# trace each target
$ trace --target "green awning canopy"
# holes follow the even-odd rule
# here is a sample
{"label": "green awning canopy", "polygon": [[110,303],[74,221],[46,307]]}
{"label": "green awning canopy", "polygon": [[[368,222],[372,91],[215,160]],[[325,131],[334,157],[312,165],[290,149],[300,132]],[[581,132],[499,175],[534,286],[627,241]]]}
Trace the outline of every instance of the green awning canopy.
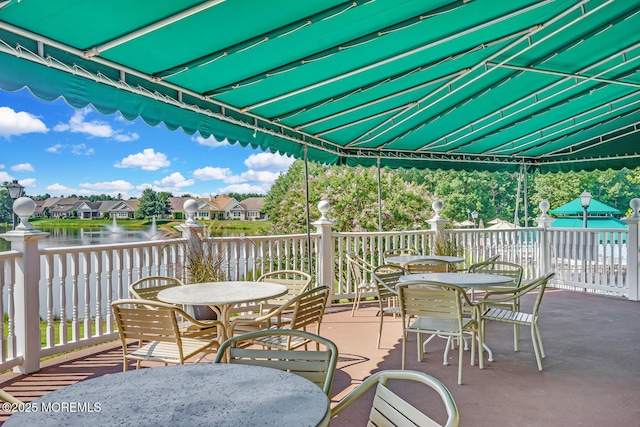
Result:
{"label": "green awning canopy", "polygon": [[26,86],[39,98],[50,100],[63,96],[74,108],[92,104],[103,113],[121,112],[127,119],[141,117],[149,124],[224,138],[246,145],[301,157],[306,146],[309,159],[324,163],[400,167],[518,171],[521,166],[545,172],[633,167],[640,166],[640,64],[640,3],[635,0],[459,0],[367,0],[359,1],[301,0],[109,0],[13,0],[0,2],[0,89],[14,91]]}
{"label": "green awning canopy", "polygon": [[[624,229],[628,228],[627,224],[619,219],[606,217],[594,217],[596,218],[589,217],[587,223],[587,228],[615,228]],[[551,227],[558,228],[584,228],[584,223],[582,218],[574,218],[566,217],[564,218],[557,218],[551,223]]]}
{"label": "green awning canopy", "polygon": [[[592,199],[587,209],[587,214],[590,216],[612,216],[622,214],[619,210],[594,199]],[[579,197],[573,200],[561,206],[550,211],[551,215],[566,215],[564,216],[577,215],[582,216],[584,211]]]}

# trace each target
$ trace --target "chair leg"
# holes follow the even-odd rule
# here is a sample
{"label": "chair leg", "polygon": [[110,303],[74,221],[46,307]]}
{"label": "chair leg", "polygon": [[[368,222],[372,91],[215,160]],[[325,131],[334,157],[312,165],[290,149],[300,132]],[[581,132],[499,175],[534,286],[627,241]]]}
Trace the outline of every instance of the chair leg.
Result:
{"label": "chair leg", "polygon": [[[494,361],[492,351],[488,345],[486,345],[485,340],[486,335],[485,334],[485,320],[481,319],[479,323],[479,338],[481,342],[482,349],[487,351],[488,353],[488,359],[489,363]],[[481,352],[481,356],[482,358],[482,354]]]}
{"label": "chair leg", "polygon": [[[489,356],[489,360],[493,360],[492,352],[485,344],[480,334],[479,327],[478,327],[473,335],[474,342],[478,342],[478,363],[480,369],[484,369],[484,362],[483,353],[484,349],[487,349]],[[472,350],[473,353],[473,347]]]}
{"label": "chair leg", "polygon": [[423,352],[426,353],[426,347],[429,342],[437,335],[433,334],[431,336],[424,341],[422,345],[423,345]]}
{"label": "chair leg", "polygon": [[478,336],[478,340],[480,341],[481,339],[482,343],[479,347],[483,348],[482,349],[480,355],[480,357],[484,357],[482,355],[482,351],[487,351],[488,355],[488,359],[486,359],[490,362],[492,362],[494,361],[493,357],[493,353],[490,347],[484,343],[484,340],[479,337],[479,333]]}
{"label": "chair leg", "polygon": [[423,347],[421,344],[422,340],[422,335],[421,333],[417,333],[417,346],[418,358],[418,362],[422,362],[424,360],[424,356]]}
{"label": "chair leg", "polygon": [[449,349],[454,347],[453,343],[454,339],[450,336],[448,337],[447,338],[447,342],[443,356],[443,365],[448,366],[448,357]]}
{"label": "chair leg", "polygon": [[548,355],[544,354],[544,347],[542,344],[542,337],[540,334],[540,327],[539,327],[537,322],[534,323],[536,331],[536,336],[538,339],[538,345],[540,348],[540,357],[541,355],[544,360],[547,356]]}
{"label": "chair leg", "polygon": [[381,339],[382,330],[383,324],[384,312],[381,306],[380,313],[380,317],[379,330],[377,342],[377,348],[380,349]]}
{"label": "chair leg", "polygon": [[361,295],[361,291],[359,287],[356,287],[356,294],[355,299],[353,304],[351,316],[354,317],[355,311],[358,310],[360,302]]}
{"label": "chair leg", "polygon": [[543,370],[541,362],[540,353],[540,351],[538,347],[537,339],[536,326],[535,322],[532,322],[531,327],[531,335],[535,354],[538,367],[539,371]]}
{"label": "chair leg", "polygon": [[[462,375],[463,355],[464,353],[461,347],[457,350],[459,351],[458,376],[458,384],[461,385],[462,383]],[[462,336],[460,336],[460,340],[462,340]]]}
{"label": "chair leg", "polygon": [[544,349],[542,342],[541,336],[538,324],[536,323],[535,322],[535,326],[537,338],[542,358],[546,358],[545,352]]}
{"label": "chair leg", "polygon": [[406,348],[407,336],[406,332],[403,332],[402,345],[402,354],[401,369],[404,370],[405,368],[406,352]]}

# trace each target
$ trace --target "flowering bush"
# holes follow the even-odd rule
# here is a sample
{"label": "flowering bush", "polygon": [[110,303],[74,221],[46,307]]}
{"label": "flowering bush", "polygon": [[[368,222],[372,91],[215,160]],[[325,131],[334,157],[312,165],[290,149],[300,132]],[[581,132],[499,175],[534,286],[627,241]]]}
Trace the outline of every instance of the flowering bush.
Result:
{"label": "flowering bush", "polygon": [[[310,221],[318,219],[319,213],[316,208],[319,201],[324,200],[328,201],[332,207],[327,217],[337,222],[334,231],[377,231],[379,219],[378,214],[378,199],[377,168],[334,166],[325,167],[310,162],[309,167]],[[381,174],[382,224],[384,230],[403,230],[429,227],[426,222],[431,216],[431,205],[435,198],[426,189],[424,185],[405,182],[393,171],[382,169]],[[301,233],[306,231],[306,215],[304,162],[296,161],[287,172],[279,177],[267,196],[265,209],[273,223],[273,232],[277,234]]]}

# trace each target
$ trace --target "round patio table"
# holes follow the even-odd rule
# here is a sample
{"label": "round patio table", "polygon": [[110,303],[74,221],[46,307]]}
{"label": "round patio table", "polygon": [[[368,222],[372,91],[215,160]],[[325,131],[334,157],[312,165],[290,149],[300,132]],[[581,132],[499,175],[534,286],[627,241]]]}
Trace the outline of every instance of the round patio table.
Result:
{"label": "round patio table", "polygon": [[25,405],[24,412],[16,412],[5,421],[4,426],[118,426],[125,425],[148,426],[232,426],[236,427],[268,425],[287,426],[309,426],[328,425],[330,417],[330,404],[327,395],[314,383],[296,374],[270,368],[237,364],[211,364],[207,363],[155,367],[111,374],[83,381],[54,391]]}
{"label": "round patio table", "polygon": [[399,282],[403,283],[415,281],[429,281],[442,283],[467,288],[485,288],[497,285],[503,285],[513,281],[512,277],[493,274],[471,273],[423,273],[419,274],[408,274],[399,277]]}
{"label": "round patio table", "polygon": [[229,313],[233,305],[266,300],[284,295],[289,291],[285,285],[268,282],[242,281],[221,281],[219,282],[209,282],[172,287],[158,292],[158,299],[168,303],[186,305],[207,305],[220,314],[219,320],[225,325],[225,331],[229,331]]}

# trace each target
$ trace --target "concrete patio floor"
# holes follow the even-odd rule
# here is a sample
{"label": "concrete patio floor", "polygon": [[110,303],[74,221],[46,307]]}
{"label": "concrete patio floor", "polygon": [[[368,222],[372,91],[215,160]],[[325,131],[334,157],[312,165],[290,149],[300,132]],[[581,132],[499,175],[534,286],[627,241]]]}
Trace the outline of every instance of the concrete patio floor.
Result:
{"label": "concrete patio floor", "polygon": [[[510,325],[490,323],[487,328],[487,343],[494,352],[494,362],[487,362],[485,352],[485,370],[470,365],[470,351],[464,354],[463,385],[457,385],[458,351],[449,351],[449,366],[442,363],[445,340],[438,338],[429,343],[425,361],[417,362],[415,334],[410,335],[407,350],[407,368],[426,372],[442,380],[451,392],[458,406],[462,426],[623,426],[639,425],[640,416],[640,303],[614,298],[549,289],[541,306],[540,323],[543,341],[547,356],[543,361],[544,371],[538,371],[528,329],[522,329],[519,352],[513,352],[513,330]],[[399,369],[401,365],[401,324],[399,318],[385,317],[381,348],[376,350],[376,337],[378,328],[377,303],[366,303],[352,318],[349,307],[334,306],[327,310],[321,333],[336,343],[340,356],[332,393],[332,405],[374,371],[386,369]],[[113,342],[58,357],[44,362],[42,371],[27,376],[11,373],[0,374],[0,387],[26,402],[53,390],[86,379],[123,370],[119,342]],[[435,415],[438,421],[444,420],[444,410],[435,394],[418,387],[395,383],[391,385],[402,396]],[[371,391],[331,422],[332,426],[365,425],[372,396]],[[8,414],[0,412],[0,422],[4,421]],[[533,298],[527,298],[522,304],[530,304]]]}

